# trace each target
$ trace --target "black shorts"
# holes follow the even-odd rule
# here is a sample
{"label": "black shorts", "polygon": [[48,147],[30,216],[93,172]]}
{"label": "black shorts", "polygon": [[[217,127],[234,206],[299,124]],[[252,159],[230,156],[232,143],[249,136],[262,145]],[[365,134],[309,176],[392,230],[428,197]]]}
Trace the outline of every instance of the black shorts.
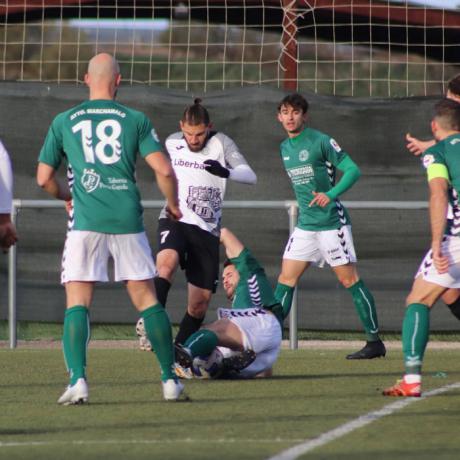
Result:
{"label": "black shorts", "polygon": [[158,252],[167,249],[173,249],[179,254],[180,266],[185,272],[186,278],[188,282],[198,287],[210,290],[214,293],[217,287],[219,272],[219,238],[204,230],[197,226],[180,222],[176,222],[170,219],[163,218],[158,221],[157,238]]}

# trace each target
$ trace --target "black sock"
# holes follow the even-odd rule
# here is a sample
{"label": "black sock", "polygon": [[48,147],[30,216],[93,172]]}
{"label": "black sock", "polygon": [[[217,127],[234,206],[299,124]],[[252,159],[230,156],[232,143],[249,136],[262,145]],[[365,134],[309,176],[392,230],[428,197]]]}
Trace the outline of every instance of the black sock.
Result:
{"label": "black sock", "polygon": [[452,313],[456,318],[460,319],[460,296],[456,301],[451,304],[446,304],[449,309],[450,309]]}
{"label": "black sock", "polygon": [[186,312],[180,324],[178,333],[175,339],[175,343],[184,344],[188,337],[198,330],[200,329],[200,327],[204,320],[204,318],[196,318],[192,316],[187,312]]}
{"label": "black sock", "polygon": [[171,284],[167,279],[160,277],[156,277],[154,278],[154,282],[157,298],[159,303],[165,307],[166,307],[166,303],[169,290],[171,286]]}

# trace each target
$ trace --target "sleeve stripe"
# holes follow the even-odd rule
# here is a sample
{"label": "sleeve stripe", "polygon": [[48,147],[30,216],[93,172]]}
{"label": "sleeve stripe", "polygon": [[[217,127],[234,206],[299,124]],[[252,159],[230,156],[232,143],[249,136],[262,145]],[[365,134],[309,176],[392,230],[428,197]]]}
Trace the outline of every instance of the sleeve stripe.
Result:
{"label": "sleeve stripe", "polygon": [[450,182],[449,175],[448,171],[446,166],[441,164],[433,164],[427,167],[427,174],[428,182],[436,178],[443,178]]}

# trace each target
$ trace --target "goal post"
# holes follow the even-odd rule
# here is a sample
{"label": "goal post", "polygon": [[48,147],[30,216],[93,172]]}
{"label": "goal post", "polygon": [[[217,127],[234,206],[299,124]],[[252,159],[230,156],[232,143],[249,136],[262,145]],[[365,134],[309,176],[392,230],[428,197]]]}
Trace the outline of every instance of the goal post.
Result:
{"label": "goal post", "polygon": [[124,1],[56,0],[47,2],[36,0],[10,0],[0,2],[0,81],[37,81],[81,84],[88,57],[102,51],[113,53],[120,62],[125,80],[130,84],[158,85],[176,89],[205,92],[252,85],[268,85],[289,90],[309,90],[320,93],[342,96],[404,97],[442,94],[447,80],[460,71],[460,11],[429,7],[405,1],[373,0],[151,0]]}

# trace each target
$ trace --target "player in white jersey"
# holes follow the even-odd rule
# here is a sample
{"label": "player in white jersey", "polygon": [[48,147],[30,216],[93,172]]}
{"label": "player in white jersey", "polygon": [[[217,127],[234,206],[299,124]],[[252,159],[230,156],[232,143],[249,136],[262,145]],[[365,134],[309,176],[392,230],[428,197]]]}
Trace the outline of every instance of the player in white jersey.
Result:
{"label": "player in white jersey", "polygon": [[[179,264],[185,271],[188,287],[188,299],[187,310],[180,324],[179,331],[175,339],[176,343],[184,343],[189,336],[200,328],[206,313],[212,295],[215,291],[218,280],[219,262],[219,239],[223,199],[225,194],[227,179],[248,184],[255,184],[257,178],[234,142],[222,132],[213,132],[208,110],[201,105],[201,99],[196,99],[194,104],[186,108],[180,122],[181,131],[173,134],[166,139],[166,147],[178,181],[180,210],[183,216],[177,223],[167,219],[167,212],[164,208],[159,216],[158,235],[158,251],[156,261],[159,276],[155,278],[155,285],[159,301],[164,305],[175,273]],[[141,336],[141,349],[145,345]]]}
{"label": "player in white jersey", "polygon": [[13,177],[10,159],[6,150],[1,141],[0,142],[0,246],[4,252],[17,241],[17,235],[15,227],[11,220],[10,214],[12,207],[12,197]]}

